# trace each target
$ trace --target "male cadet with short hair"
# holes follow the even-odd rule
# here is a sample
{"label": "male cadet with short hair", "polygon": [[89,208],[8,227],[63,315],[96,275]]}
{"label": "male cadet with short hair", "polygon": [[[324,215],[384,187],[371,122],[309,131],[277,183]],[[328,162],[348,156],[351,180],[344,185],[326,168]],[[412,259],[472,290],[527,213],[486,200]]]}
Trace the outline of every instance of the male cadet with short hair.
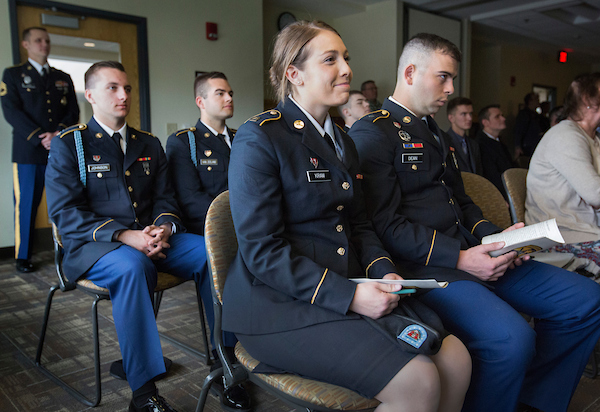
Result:
{"label": "male cadet with short hair", "polygon": [[[600,336],[600,285],[582,276],[540,262],[519,260],[515,251],[493,258],[488,253],[503,247],[503,242],[480,245],[481,237],[502,230],[483,218],[481,211],[465,193],[459,171],[455,166],[448,142],[431,116],[443,106],[453,91],[453,78],[457,75],[461,54],[457,47],[446,39],[430,34],[418,34],[406,44],[400,58],[396,88],[393,95],[384,102],[382,110],[369,114],[354,124],[350,132],[358,150],[364,177],[365,200],[375,228],[404,278],[434,278],[451,282],[446,288],[423,290],[416,296],[439,314],[446,329],[464,342],[473,357],[473,372],[463,411],[513,412],[519,401],[546,412],[566,411],[589,356]],[[534,331],[518,312],[529,314],[536,319]],[[522,222],[506,230],[522,226]]]}
{"label": "male cadet with short hair", "polygon": [[380,110],[382,103],[377,100],[378,94],[378,88],[373,80],[366,80],[361,85],[361,93],[364,95],[368,102],[370,107],[370,111]]}
{"label": "male cadet with short hair", "polygon": [[158,393],[154,381],[166,371],[153,309],[152,297],[157,281],[157,271],[164,271],[186,279],[194,279],[203,297],[210,294],[203,237],[186,233],[178,216],[179,211],[167,174],[167,162],[159,140],[150,134],[128,126],[125,117],[129,114],[132,88],[120,62],[104,61],[93,64],[85,74],[85,96],[93,110],[93,116],[88,123],[69,128],[53,141],[46,176],[47,199],[50,216],[61,234],[65,253],[62,266],[70,282],[85,278],[109,290],[126,379],[133,392],[128,411],[175,411]]}
{"label": "male cadet with short hair", "polygon": [[451,126],[447,133],[451,140],[451,145],[454,149],[455,157],[456,155],[459,170],[481,175],[483,173],[479,148],[477,142],[466,135],[471,128],[473,115],[473,105],[470,99],[463,97],[456,97],[448,102],[447,111],[447,116]]}
{"label": "male cadet with short hair", "polygon": [[30,272],[35,270],[31,258],[36,215],[41,199],[44,187],[44,176],[51,140],[63,129],[78,122],[79,110],[72,81],[69,75],[57,69],[50,67],[47,60],[50,52],[50,39],[45,27],[30,27],[23,31],[21,44],[27,51],[28,59],[25,63],[5,69],[0,86],[0,94],[3,112],[7,121],[13,128],[12,156],[15,211],[15,249],[16,269],[21,272]]}
{"label": "male cadet with short hair", "polygon": [[476,136],[476,140],[479,146],[480,150],[483,167],[483,176],[495,185],[505,198],[507,197],[502,181],[501,176],[505,170],[519,166],[513,160],[509,151],[505,144],[499,138],[501,131],[506,128],[506,120],[503,115],[499,105],[494,104],[487,106],[480,110],[478,117],[482,127],[478,132]]}
{"label": "male cadet with short hair", "polygon": [[364,95],[359,90],[351,90],[349,93],[349,99],[347,103],[338,107],[338,112],[344,120],[345,124],[343,129],[347,133],[350,128],[356,121],[369,112],[369,104]]}
{"label": "male cadet with short hair", "polygon": [[[205,219],[209,206],[216,196],[228,189],[228,171],[231,145],[236,131],[228,128],[225,123],[233,114],[233,92],[225,75],[220,72],[209,72],[197,76],[194,82],[195,102],[200,111],[200,117],[194,127],[178,131],[168,138],[166,152],[171,178],[175,191],[176,198],[182,211],[182,220],[189,232],[204,236]],[[223,381],[215,381],[211,388],[212,392],[219,397],[226,410],[250,410],[250,398],[240,385],[224,391]],[[235,359],[233,352],[237,339],[232,332],[223,332],[223,341],[231,359]],[[214,325],[212,299],[210,295],[202,296],[211,332]],[[215,349],[212,350],[216,360],[211,367],[211,371],[222,366]],[[211,345],[215,347],[213,334],[211,333]]]}

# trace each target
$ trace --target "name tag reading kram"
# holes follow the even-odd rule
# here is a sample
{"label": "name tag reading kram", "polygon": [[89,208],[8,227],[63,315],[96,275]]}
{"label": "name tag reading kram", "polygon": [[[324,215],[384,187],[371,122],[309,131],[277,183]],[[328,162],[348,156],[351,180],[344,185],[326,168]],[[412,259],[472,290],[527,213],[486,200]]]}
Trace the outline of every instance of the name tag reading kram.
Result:
{"label": "name tag reading kram", "polygon": [[215,166],[218,165],[218,159],[201,159],[201,165],[211,166]]}
{"label": "name tag reading kram", "polygon": [[402,163],[412,163],[410,164],[419,163],[423,163],[423,153],[403,153],[402,156]]}
{"label": "name tag reading kram", "polygon": [[311,182],[326,182],[331,181],[331,175],[329,170],[324,169],[322,170],[308,170],[307,173],[308,181]]}
{"label": "name tag reading kram", "polygon": [[107,172],[111,171],[110,164],[106,163],[108,164],[93,164],[87,165],[87,171],[90,172]]}

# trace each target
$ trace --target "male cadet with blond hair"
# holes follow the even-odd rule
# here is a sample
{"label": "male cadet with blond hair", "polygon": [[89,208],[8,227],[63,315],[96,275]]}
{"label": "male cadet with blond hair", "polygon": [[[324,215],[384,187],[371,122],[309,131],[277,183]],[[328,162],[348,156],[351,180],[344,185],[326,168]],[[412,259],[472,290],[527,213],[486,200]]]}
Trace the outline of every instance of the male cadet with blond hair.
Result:
{"label": "male cadet with blond hair", "polygon": [[159,140],[150,134],[130,127],[125,120],[130,110],[132,87],[120,62],[104,61],[93,64],[85,74],[85,96],[93,110],[93,116],[88,123],[69,128],[53,141],[46,176],[46,185],[49,213],[62,236],[64,251],[63,268],[70,282],[85,278],[110,291],[114,321],[123,358],[123,369],[133,394],[128,411],[175,411],[158,393],[154,381],[166,372],[151,297],[157,284],[157,272],[166,272],[185,279],[194,279],[202,296],[210,295],[204,238],[186,232],[179,217],[179,210],[168,178],[166,158]]}
{"label": "male cadet with blond hair", "polygon": [[359,90],[351,90],[349,93],[349,99],[347,103],[338,107],[338,112],[345,122],[343,130],[347,133],[348,131],[356,121],[369,112],[369,104],[364,95]]}
{"label": "male cadet with blond hair", "polygon": [[7,121],[13,128],[12,156],[15,211],[15,249],[16,269],[21,272],[30,272],[35,270],[31,258],[36,215],[41,199],[44,187],[44,175],[51,141],[61,130],[78,122],[79,110],[72,81],[69,75],[48,65],[48,58],[50,51],[50,39],[45,27],[31,27],[24,30],[21,44],[27,51],[28,59],[25,63],[5,69],[0,86],[0,95],[3,112]]}
{"label": "male cadet with blond hair", "polygon": [[[233,116],[233,92],[225,75],[220,72],[209,72],[197,76],[194,83],[195,102],[200,111],[200,116],[195,127],[181,130],[171,135],[167,142],[166,151],[171,178],[177,200],[182,212],[182,220],[189,232],[204,236],[204,223],[209,206],[216,196],[228,189],[228,171],[231,145],[236,131],[228,128],[225,121]],[[250,398],[241,386],[236,386],[224,392],[223,381],[215,381],[211,388],[212,393],[219,397],[224,408],[228,410],[245,411],[251,408]],[[232,332],[223,332],[223,341],[231,359],[235,359],[233,348],[238,340]],[[202,296],[211,332],[214,324],[211,293]],[[210,370],[214,370],[222,366],[214,348],[212,353],[216,359]],[[213,334],[211,333],[211,345],[215,347]]]}
{"label": "male cadet with blond hair", "polygon": [[456,97],[448,102],[447,111],[447,116],[451,126],[447,133],[450,138],[451,146],[455,149],[455,153],[458,165],[460,171],[475,173],[480,175],[483,173],[482,168],[480,151],[477,142],[473,139],[469,138],[467,134],[471,128],[473,116],[473,105],[470,99],[463,97]]}
{"label": "male cadet with blond hair", "polygon": [[[520,402],[547,412],[565,412],[591,352],[600,336],[600,285],[582,276],[538,262],[518,259],[515,251],[493,258],[488,253],[503,247],[503,242],[480,245],[482,237],[502,230],[483,218],[481,211],[466,194],[448,142],[431,116],[443,106],[453,92],[453,78],[457,75],[461,54],[457,47],[447,40],[432,34],[418,34],[406,44],[400,58],[396,88],[392,96],[385,100],[382,110],[366,115],[351,128],[350,134],[356,144],[364,177],[365,200],[375,228],[403,277],[430,278],[450,282],[446,288],[422,290],[416,296],[438,313],[448,331],[462,340],[472,354],[473,372],[463,412],[513,412]],[[518,312],[529,314],[536,319],[534,330]],[[508,230],[524,225],[519,223]]]}

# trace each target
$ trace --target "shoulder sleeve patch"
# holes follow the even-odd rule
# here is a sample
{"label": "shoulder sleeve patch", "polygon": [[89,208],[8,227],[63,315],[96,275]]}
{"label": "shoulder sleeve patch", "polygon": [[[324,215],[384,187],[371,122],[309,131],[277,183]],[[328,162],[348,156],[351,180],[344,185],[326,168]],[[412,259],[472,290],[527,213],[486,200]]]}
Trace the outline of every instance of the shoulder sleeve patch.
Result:
{"label": "shoulder sleeve patch", "polygon": [[175,135],[176,136],[178,136],[189,131],[190,131],[194,132],[196,129],[195,127],[191,127],[189,128],[183,129],[176,132]]}
{"label": "shoulder sleeve patch", "polygon": [[86,129],[88,125],[84,124],[78,124],[65,129],[60,135],[60,137],[61,139],[68,134],[73,132],[77,130],[79,130],[81,131]]}
{"label": "shoulder sleeve patch", "polygon": [[267,122],[281,119],[281,114],[278,110],[272,109],[267,111],[266,111],[256,115],[248,119],[245,123],[248,122],[253,122],[258,123],[259,127],[260,126]]}

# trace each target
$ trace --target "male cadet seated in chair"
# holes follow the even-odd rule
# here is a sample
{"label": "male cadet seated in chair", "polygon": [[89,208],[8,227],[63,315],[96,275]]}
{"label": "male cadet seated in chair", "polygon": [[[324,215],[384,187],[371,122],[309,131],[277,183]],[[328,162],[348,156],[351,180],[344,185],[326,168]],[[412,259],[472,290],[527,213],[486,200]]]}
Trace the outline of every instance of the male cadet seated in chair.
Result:
{"label": "male cadet seated in chair", "polygon": [[[176,197],[182,212],[182,221],[189,232],[204,236],[205,219],[209,206],[216,196],[228,189],[228,170],[231,144],[236,131],[227,127],[225,121],[233,116],[233,92],[225,75],[220,72],[210,72],[197,76],[194,83],[195,102],[200,111],[200,118],[194,127],[178,131],[168,138],[166,149],[168,164]],[[232,387],[223,395],[223,381],[215,381],[211,389],[229,409],[246,410],[250,407],[250,398],[241,386]],[[235,360],[233,348],[238,340],[232,332],[224,332],[223,341],[231,360]],[[210,329],[213,330],[213,310],[211,295],[203,298]],[[212,353],[217,360],[211,367],[211,371],[222,366],[215,349]],[[211,332],[211,343],[214,349],[214,338]]]}
{"label": "male cadet seated in chair", "polygon": [[447,116],[451,126],[447,133],[450,138],[450,144],[454,149],[454,153],[457,160],[459,170],[481,175],[483,173],[480,153],[478,144],[475,140],[466,135],[472,126],[473,108],[472,101],[464,97],[456,97],[448,102],[447,111]]}
{"label": "male cadet seated in chair", "polygon": [[44,27],[31,27],[23,30],[22,45],[27,51],[28,60],[23,64],[7,68],[4,72],[0,86],[0,94],[3,112],[7,121],[13,128],[12,154],[15,210],[15,249],[16,269],[21,272],[30,272],[35,270],[31,258],[36,216],[44,188],[44,175],[51,141],[60,131],[79,121],[79,109],[72,80],[68,74],[49,66],[47,59],[50,52],[50,37]]}
{"label": "male cadet seated in chair", "polygon": [[[393,96],[385,100],[382,110],[366,115],[349,130],[358,150],[365,183],[365,199],[376,230],[404,277],[434,278],[451,282],[446,288],[426,290],[416,296],[438,313],[448,331],[461,339],[472,354],[473,372],[463,411],[514,412],[519,402],[546,412],[565,412],[587,361],[600,335],[600,286],[589,279],[558,268],[533,261],[522,261],[512,252],[493,259],[487,252],[502,248],[503,242],[480,245],[482,236],[502,230],[483,218],[481,211],[465,193],[460,174],[453,160],[455,156],[431,115],[440,109],[453,91],[453,78],[457,75],[461,54],[457,47],[447,40],[431,34],[418,34],[407,43],[400,57],[397,82]],[[533,330],[518,312],[529,314],[537,320]]]}
{"label": "male cadet seated in chair", "polygon": [[164,271],[183,278],[195,280],[203,296],[210,294],[203,237],[184,232],[175,198],[167,177],[167,162],[159,140],[148,133],[139,131],[127,125],[125,117],[129,114],[132,88],[122,65],[117,62],[105,61],[93,64],[85,75],[85,96],[94,111],[89,123],[72,127],[53,140],[46,175],[46,185],[49,214],[61,233],[65,252],[63,263],[65,274],[72,283],[82,276],[109,290],[113,308],[113,315],[127,379],[133,393],[128,411],[174,411],[159,394],[153,380],[166,372],[151,299],[157,280],[157,271]]}
{"label": "male cadet seated in chair", "polygon": [[347,103],[338,107],[338,112],[345,122],[343,129],[347,133],[350,128],[356,121],[369,112],[369,103],[361,92],[357,90],[350,90],[349,99]]}

